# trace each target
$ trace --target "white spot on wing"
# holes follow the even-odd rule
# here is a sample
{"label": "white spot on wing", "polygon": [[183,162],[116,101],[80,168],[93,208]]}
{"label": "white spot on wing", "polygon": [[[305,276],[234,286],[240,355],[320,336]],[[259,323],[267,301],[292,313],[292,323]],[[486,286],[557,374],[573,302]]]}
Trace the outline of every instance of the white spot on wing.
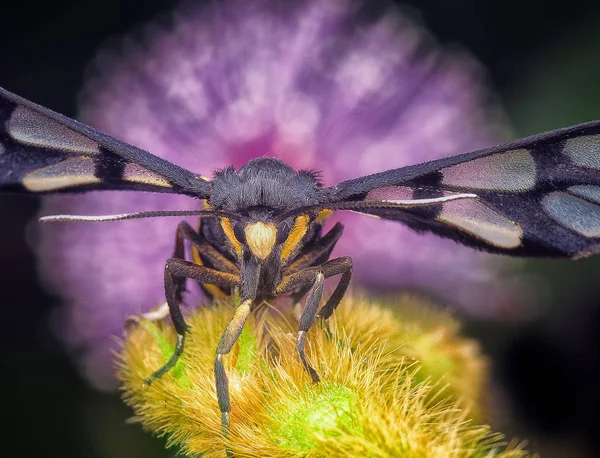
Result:
{"label": "white spot on wing", "polygon": [[568,187],[568,191],[572,193],[585,198],[591,200],[600,204],[600,187],[591,185],[578,185],[574,186]]}
{"label": "white spot on wing", "polygon": [[543,198],[542,205],[546,212],[554,219],[563,226],[586,237],[600,237],[600,206],[563,192],[553,192]]}
{"label": "white spot on wing", "polygon": [[523,234],[522,230],[516,223],[486,206],[477,200],[473,199],[462,199],[444,203],[442,211],[436,219],[466,232],[480,239],[497,247],[509,249],[519,247],[521,244]]}
{"label": "white spot on wing", "polygon": [[563,152],[565,154],[576,164],[584,167],[600,169],[600,135],[592,135],[588,136],[584,136],[567,140],[564,147]]}
{"label": "white spot on wing", "polygon": [[94,141],[76,132],[62,124],[26,107],[18,106],[13,112],[10,118],[7,122],[6,128],[10,136],[14,139],[25,144],[40,147],[85,154],[93,154],[99,152],[99,145]]}
{"label": "white spot on wing", "polygon": [[365,200],[385,201],[396,200],[409,200],[413,198],[413,189],[409,187],[401,186],[388,186],[386,187],[378,188],[368,192]]}
{"label": "white spot on wing", "polygon": [[171,184],[165,179],[159,175],[153,173],[142,167],[137,164],[130,163],[125,166],[123,177],[127,181],[136,183],[147,184],[157,186],[166,187],[170,188]]}
{"label": "white spot on wing", "polygon": [[100,180],[94,175],[95,167],[95,163],[91,158],[81,157],[76,157],[39,169],[29,173],[23,177],[23,185],[27,190],[35,192],[52,191],[80,185],[100,183]]}
{"label": "white spot on wing", "polygon": [[522,192],[532,189],[535,185],[536,179],[536,174],[534,161],[529,151],[525,149],[518,149],[473,160],[443,169],[443,184],[455,187],[495,191]]}

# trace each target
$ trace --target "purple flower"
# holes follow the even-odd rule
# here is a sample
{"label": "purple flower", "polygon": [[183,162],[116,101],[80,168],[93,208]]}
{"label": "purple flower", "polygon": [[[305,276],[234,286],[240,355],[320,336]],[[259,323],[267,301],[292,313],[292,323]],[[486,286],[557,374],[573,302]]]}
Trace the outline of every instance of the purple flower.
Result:
{"label": "purple flower", "polygon": [[[128,40],[121,51],[99,56],[96,73],[87,86],[80,119],[121,139],[137,145],[197,173],[210,176],[214,170],[232,164],[238,167],[251,158],[265,155],[277,156],[296,168],[321,169],[324,184],[479,148],[494,143],[499,137],[498,109],[491,108],[478,65],[461,52],[440,50],[425,31],[409,17],[393,9],[376,19],[364,13],[364,6],[349,0],[313,0],[305,2],[281,2],[232,0],[196,9],[189,7],[173,15],[172,24],[148,26],[143,37]],[[165,260],[171,256],[177,219],[115,222],[100,225],[60,224],[43,226],[41,262],[46,279],[66,300],[57,321],[62,336],[76,349],[86,375],[99,387],[113,387],[111,336],[122,332],[124,316],[146,310],[164,301],[162,274]],[[419,288],[460,306],[489,312],[505,298],[485,255],[433,236],[419,236],[399,224],[350,215],[336,215],[332,218],[346,223],[346,231],[333,255],[351,255],[355,262],[354,284],[388,289]],[[156,209],[198,208],[199,202],[176,196],[105,192],[73,197],[57,197],[45,200],[43,213],[107,214]]]}

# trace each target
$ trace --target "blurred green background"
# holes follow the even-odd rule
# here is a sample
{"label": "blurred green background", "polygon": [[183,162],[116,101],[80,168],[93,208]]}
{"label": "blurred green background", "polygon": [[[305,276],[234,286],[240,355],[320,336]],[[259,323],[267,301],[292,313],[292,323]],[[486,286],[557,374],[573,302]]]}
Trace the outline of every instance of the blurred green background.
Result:
{"label": "blurred green background", "polygon": [[[39,457],[49,456],[114,458],[169,457],[161,441],[150,438],[136,425],[125,424],[130,412],[121,403],[117,395],[97,393],[80,380],[72,363],[48,330],[48,314],[58,299],[46,296],[36,277],[33,256],[24,242],[25,225],[38,206],[36,199],[0,196],[0,301],[2,316],[0,375],[3,425],[2,456]],[[573,262],[534,261],[526,263],[526,269],[544,279],[546,287],[543,304],[532,318],[522,323],[468,320],[466,331],[481,341],[494,360],[494,384],[498,390],[491,410],[499,415],[494,427],[510,436],[529,438],[529,449],[548,457],[600,457],[600,441],[597,434],[600,417],[600,257]],[[461,1],[425,0],[407,3],[420,12],[427,27],[443,44],[458,44],[469,50],[488,69],[490,82],[502,100],[517,137],[600,118],[600,1],[579,0],[551,5],[541,1]],[[0,9],[0,86],[70,116],[75,116],[77,91],[82,85],[85,66],[108,39],[115,39],[172,7],[177,3],[161,0],[138,2],[131,0],[58,0],[51,2],[18,2]]]}

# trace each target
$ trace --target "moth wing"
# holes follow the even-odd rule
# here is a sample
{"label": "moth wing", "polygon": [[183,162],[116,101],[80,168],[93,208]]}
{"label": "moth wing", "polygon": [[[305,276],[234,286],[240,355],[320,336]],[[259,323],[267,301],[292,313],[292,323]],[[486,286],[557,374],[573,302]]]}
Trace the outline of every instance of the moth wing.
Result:
{"label": "moth wing", "polygon": [[600,251],[600,120],[528,137],[491,148],[393,170],[342,182],[324,191],[328,201],[322,208],[353,211],[386,219],[399,221],[420,232],[430,232],[482,250],[516,256],[580,257]]}
{"label": "moth wing", "polygon": [[0,88],[0,190],[35,193],[80,192],[91,190],[128,190],[177,193],[203,198],[209,197],[210,183],[189,171],[141,149],[118,140],[93,128],[36,104]]}

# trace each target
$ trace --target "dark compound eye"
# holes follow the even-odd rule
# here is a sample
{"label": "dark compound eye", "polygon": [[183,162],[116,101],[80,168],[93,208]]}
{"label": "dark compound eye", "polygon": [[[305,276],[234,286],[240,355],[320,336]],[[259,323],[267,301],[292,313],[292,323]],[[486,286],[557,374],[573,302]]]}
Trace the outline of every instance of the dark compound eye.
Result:
{"label": "dark compound eye", "polygon": [[246,237],[244,229],[244,227],[241,223],[237,222],[233,222],[233,232],[237,240],[241,243],[245,244],[246,242]]}
{"label": "dark compound eye", "polygon": [[290,233],[291,228],[288,222],[284,221],[278,225],[278,227],[275,244],[276,243],[278,245],[284,243],[287,239]]}

